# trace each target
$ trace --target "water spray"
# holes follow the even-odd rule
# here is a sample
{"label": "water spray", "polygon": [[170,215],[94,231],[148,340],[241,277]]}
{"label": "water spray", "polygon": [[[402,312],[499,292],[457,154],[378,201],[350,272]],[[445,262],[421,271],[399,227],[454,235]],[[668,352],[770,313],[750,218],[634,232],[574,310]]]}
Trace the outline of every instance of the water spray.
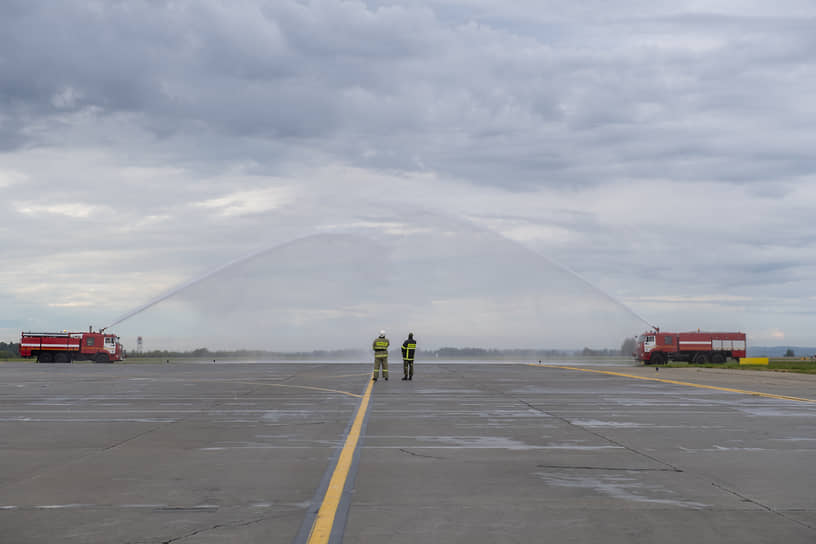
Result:
{"label": "water spray", "polygon": [[[595,299],[593,304],[602,304],[606,301],[648,327],[658,329],[626,305],[574,271],[535,250],[492,229],[479,225],[469,218],[452,216],[443,212],[413,207],[407,211],[403,205],[396,218],[378,213],[356,222],[351,221],[341,222],[337,225],[316,226],[312,233],[278,245],[253,251],[225,263],[165,291],[143,304],[121,315],[100,330],[102,332],[131,318],[176,295],[220,274],[268,254],[273,260],[272,269],[285,262],[278,259],[274,251],[289,248],[297,252],[302,250],[298,244],[328,237],[328,247],[335,247],[335,237],[356,239],[351,248],[367,248],[370,242],[390,244],[395,243],[404,248],[411,243],[413,235],[428,236],[428,241],[440,241],[434,248],[447,256],[452,248],[445,244],[463,241],[465,250],[462,257],[477,258],[491,255],[491,249],[498,255],[505,255],[509,246],[515,247],[510,258],[503,266],[512,267],[514,257],[534,266],[532,273],[522,279],[524,288],[537,292],[547,293],[541,278],[542,273],[553,273],[564,281],[572,277],[569,289],[577,288],[581,297],[591,296]],[[473,276],[474,283],[467,288],[478,289],[469,295],[461,294],[458,289],[457,275],[469,276],[467,261],[459,261],[454,258],[458,252],[453,250],[454,262],[439,261],[441,272],[449,274],[438,286],[445,293],[450,292],[455,302],[460,295],[464,301],[467,296],[479,296],[483,294],[486,298],[486,312],[504,311],[500,305],[494,309],[490,307],[491,284],[486,276]],[[367,296],[367,290],[342,303],[330,298],[320,304],[331,304],[338,310],[345,306],[353,307]],[[526,322],[540,323],[539,314],[529,314],[529,310],[537,311],[533,305],[523,306],[518,315],[530,317]],[[337,260],[341,271],[345,270],[353,282],[359,277],[358,266],[343,268],[349,264]],[[464,328],[447,327],[446,322],[441,326],[445,333],[452,336],[471,334],[469,329],[463,333]],[[426,262],[422,259],[407,259],[410,266],[435,266],[435,261]],[[349,323],[355,326],[355,319],[365,326],[361,318],[366,318],[368,314],[349,315]],[[406,282],[410,285],[411,277],[396,274],[392,281]],[[468,318],[466,314],[450,314],[449,319]],[[285,268],[281,280],[286,279],[289,272]],[[489,248],[480,253],[482,244],[487,244]],[[376,314],[376,307],[371,317],[382,318]],[[428,303],[433,311],[433,300],[429,299]],[[433,276],[429,273],[423,276],[426,280]],[[451,235],[450,242],[446,242],[446,235]],[[538,333],[532,332],[530,338],[535,338]],[[377,298],[375,293],[373,302],[380,303]],[[444,306],[439,312],[444,316]],[[329,250],[329,257],[336,255]],[[397,260],[391,263],[395,265],[401,261]],[[432,288],[426,295],[431,296]],[[355,258],[367,259],[359,255]],[[294,304],[305,304],[301,301]],[[391,226],[383,227],[383,223]]]}
{"label": "water spray", "polygon": [[238,258],[232,260],[193,279],[172,288],[144,304],[120,316],[107,326],[99,330],[103,332],[108,328],[112,327],[138,314],[163,301],[207,279],[232,266],[249,261],[263,254],[286,246],[298,242],[301,238],[274,247],[257,250]]}
{"label": "water spray", "polygon": [[440,212],[440,214],[455,222],[465,223],[471,228],[475,230],[488,233],[538,256],[544,259],[554,266],[571,275],[595,292],[601,295],[615,305],[625,310],[634,317],[648,326],[659,331],[659,328],[651,324],[628,306],[615,298],[579,274],[568,267],[532,249],[493,230],[476,224],[472,221],[465,218],[455,218]]}
{"label": "water spray", "polygon": [[659,332],[659,328],[656,326],[651,324],[628,306],[615,298],[613,296],[596,286],[588,280],[566,266],[551,259],[544,257],[548,259],[551,263],[569,273],[598,293],[616,305],[624,309],[636,318],[651,328]]}

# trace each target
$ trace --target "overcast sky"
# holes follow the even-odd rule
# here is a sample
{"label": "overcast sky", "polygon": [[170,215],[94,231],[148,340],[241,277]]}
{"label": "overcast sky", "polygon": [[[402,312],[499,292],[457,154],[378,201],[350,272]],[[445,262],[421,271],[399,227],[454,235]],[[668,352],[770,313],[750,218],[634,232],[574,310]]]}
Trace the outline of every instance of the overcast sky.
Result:
{"label": "overcast sky", "polygon": [[389,1],[6,1],[0,11],[0,340],[17,340],[21,330],[98,328],[172,289],[233,261],[241,262],[115,327],[131,350],[140,333],[147,348],[244,346],[293,349],[356,347],[386,327],[398,338],[412,328],[429,345],[614,347],[652,322],[667,330],[744,330],[751,345],[816,345],[816,63],[816,6],[810,1],[517,1],[471,0]]}

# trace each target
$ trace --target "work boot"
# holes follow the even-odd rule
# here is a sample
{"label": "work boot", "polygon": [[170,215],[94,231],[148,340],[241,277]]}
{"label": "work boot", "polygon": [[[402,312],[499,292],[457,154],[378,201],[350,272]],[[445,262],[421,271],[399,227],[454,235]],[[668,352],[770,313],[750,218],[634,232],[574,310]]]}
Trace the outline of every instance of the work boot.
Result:
{"label": "work boot", "polygon": [[412,380],[412,376],[410,376],[409,375],[408,380]]}
{"label": "work boot", "polygon": [[408,377],[406,376],[405,375],[402,379],[402,381],[404,381],[408,380]]}
{"label": "work boot", "polygon": [[376,382],[377,381],[377,377],[373,377],[372,380],[372,381]]}
{"label": "work boot", "polygon": [[383,378],[386,379],[384,380],[388,381],[388,377],[387,376]]}

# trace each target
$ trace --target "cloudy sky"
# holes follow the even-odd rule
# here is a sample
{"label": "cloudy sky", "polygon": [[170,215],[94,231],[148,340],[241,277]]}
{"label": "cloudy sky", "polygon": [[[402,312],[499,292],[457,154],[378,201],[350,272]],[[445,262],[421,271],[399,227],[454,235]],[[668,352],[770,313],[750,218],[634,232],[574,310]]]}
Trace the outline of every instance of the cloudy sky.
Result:
{"label": "cloudy sky", "polygon": [[387,326],[398,337],[411,327],[430,345],[613,347],[651,322],[667,329],[746,330],[752,345],[816,345],[816,175],[816,7],[811,1],[543,1],[447,0],[409,1],[60,1],[6,0],[0,11],[0,340],[16,340],[21,330],[99,327],[196,278],[220,272],[115,327],[129,348],[143,334],[147,348],[248,346],[293,349],[353,347]]}

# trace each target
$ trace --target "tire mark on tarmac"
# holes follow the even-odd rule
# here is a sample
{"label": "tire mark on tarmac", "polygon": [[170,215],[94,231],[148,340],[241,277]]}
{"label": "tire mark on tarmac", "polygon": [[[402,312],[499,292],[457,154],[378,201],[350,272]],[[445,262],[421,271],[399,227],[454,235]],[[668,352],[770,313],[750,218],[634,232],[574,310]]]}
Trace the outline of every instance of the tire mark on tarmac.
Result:
{"label": "tire mark on tarmac", "polygon": [[[636,472],[677,472],[677,470],[670,468],[634,468],[618,467],[596,466],[570,465],[551,465],[537,464],[537,468],[559,469],[580,470],[592,470],[613,471]],[[679,472],[683,472],[681,469]]]}

